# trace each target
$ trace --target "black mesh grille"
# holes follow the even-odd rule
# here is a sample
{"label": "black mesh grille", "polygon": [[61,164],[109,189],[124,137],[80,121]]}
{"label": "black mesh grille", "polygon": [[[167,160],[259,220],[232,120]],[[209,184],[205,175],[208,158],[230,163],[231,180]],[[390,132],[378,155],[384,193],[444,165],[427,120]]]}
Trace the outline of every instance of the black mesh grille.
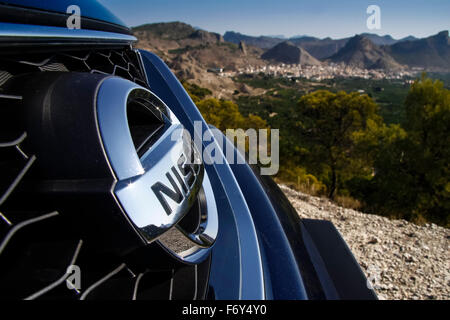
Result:
{"label": "black mesh grille", "polygon": [[[82,233],[67,227],[70,223],[62,212],[54,211],[51,203],[43,203],[20,190],[32,170],[37,158],[23,147],[28,135],[23,129],[21,117],[23,113],[20,95],[16,96],[7,91],[9,80],[17,75],[49,71],[103,73],[119,76],[142,85],[147,86],[135,52],[129,49],[121,50],[108,50],[26,54],[19,56],[0,56],[0,299],[189,299],[201,299],[206,297],[206,285],[209,272],[209,260],[197,266],[181,266],[155,270],[150,268],[136,272],[127,262],[116,257],[98,255],[91,243],[82,238]],[[66,283],[68,266],[76,264],[81,268],[81,291],[69,290]]]}
{"label": "black mesh grille", "polygon": [[137,83],[145,87],[147,86],[144,75],[137,58],[135,51],[127,49],[123,50],[113,49],[115,50],[95,50],[66,52],[48,53],[38,53],[18,55],[10,55],[0,58],[0,86],[8,80],[11,76],[26,73],[44,71],[55,71],[66,72],[70,71],[96,73],[109,74],[121,77]]}

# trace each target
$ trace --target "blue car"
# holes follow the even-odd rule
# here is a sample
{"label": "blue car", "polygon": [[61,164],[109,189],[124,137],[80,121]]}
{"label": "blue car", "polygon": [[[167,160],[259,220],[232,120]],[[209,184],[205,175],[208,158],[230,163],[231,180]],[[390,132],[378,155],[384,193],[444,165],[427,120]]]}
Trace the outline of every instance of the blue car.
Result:
{"label": "blue car", "polygon": [[[233,157],[243,157],[225,137],[216,135],[208,142],[195,143],[195,139],[212,131],[178,80],[164,62],[155,54],[133,48],[135,38],[123,23],[95,0],[0,0],[0,299],[102,300],[296,300],[377,299],[348,247],[334,226],[328,221],[302,220],[272,179],[259,174],[259,168],[245,163],[231,163],[224,152],[230,149]],[[207,145],[215,147],[220,161],[213,163],[200,160],[202,151]]]}

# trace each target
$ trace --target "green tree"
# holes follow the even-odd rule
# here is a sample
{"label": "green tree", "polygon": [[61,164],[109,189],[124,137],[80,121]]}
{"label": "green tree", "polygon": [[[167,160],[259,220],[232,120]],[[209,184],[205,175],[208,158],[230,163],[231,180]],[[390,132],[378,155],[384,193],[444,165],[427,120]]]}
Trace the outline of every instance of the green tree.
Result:
{"label": "green tree", "polygon": [[407,134],[403,128],[399,125],[393,125],[387,126],[383,124],[380,126],[374,125],[369,121],[366,132],[359,132],[354,134],[354,138],[360,157],[373,166],[372,174],[365,176],[359,176],[353,177],[349,180],[347,185],[353,196],[364,201],[366,211],[388,216],[405,217],[405,212],[412,210],[414,206],[412,199],[413,193],[411,188],[414,184],[411,182],[410,177],[406,170],[406,159],[404,151],[407,147],[408,143]]}
{"label": "green tree", "polygon": [[206,98],[213,93],[208,89],[199,86],[185,81],[182,83],[193,101],[197,106],[208,124],[213,125],[225,133],[225,129],[243,129],[245,130],[250,128],[257,129],[261,129],[268,128],[267,122],[257,115],[250,114],[246,117],[242,115],[237,104],[231,101],[221,100],[214,98]]}
{"label": "green tree", "polygon": [[307,156],[312,170],[326,172],[325,180],[330,198],[334,197],[337,191],[344,181],[362,169],[368,170],[367,165],[356,156],[356,145],[354,137],[354,133],[366,131],[368,122],[374,126],[381,125],[383,120],[377,115],[377,106],[369,96],[356,93],[347,93],[342,91],[337,93],[321,90],[304,96],[299,100],[296,117],[301,141],[308,151]]}
{"label": "green tree", "polygon": [[267,122],[258,116],[250,114],[248,117],[244,117],[239,111],[237,104],[230,101],[219,100],[214,98],[209,98],[198,102],[197,101],[197,106],[205,119],[206,122],[213,125],[219,129],[225,132],[226,129],[247,129],[251,128],[258,129],[267,128]]}
{"label": "green tree", "polygon": [[239,128],[244,121],[244,117],[242,115],[239,111],[238,106],[234,103],[230,101],[223,101],[213,98],[207,98],[209,99],[202,100],[197,103],[197,106],[205,119],[206,122],[213,125],[222,131],[224,131],[228,128]]}
{"label": "green tree", "polygon": [[398,125],[384,126],[356,138],[366,155],[374,160],[374,177],[365,181],[358,181],[354,178],[352,189],[359,193],[355,196],[364,199],[370,211],[420,222],[426,220],[448,226],[450,221],[450,91],[444,88],[440,81],[433,81],[424,76],[413,84],[405,101],[406,121],[403,128]]}
{"label": "green tree", "polygon": [[408,149],[404,151],[408,162],[408,170],[415,184],[416,198],[416,203],[415,215],[422,215],[435,222],[449,224],[450,200],[450,90],[446,89],[441,81],[433,81],[422,74],[422,78],[413,84],[405,102],[406,116],[405,130],[407,131],[409,140]]}
{"label": "green tree", "polygon": [[186,81],[183,81],[182,84],[183,86],[189,94],[194,103],[197,103],[208,96],[212,95],[212,93],[209,89],[205,88],[203,88],[195,84],[190,83]]}

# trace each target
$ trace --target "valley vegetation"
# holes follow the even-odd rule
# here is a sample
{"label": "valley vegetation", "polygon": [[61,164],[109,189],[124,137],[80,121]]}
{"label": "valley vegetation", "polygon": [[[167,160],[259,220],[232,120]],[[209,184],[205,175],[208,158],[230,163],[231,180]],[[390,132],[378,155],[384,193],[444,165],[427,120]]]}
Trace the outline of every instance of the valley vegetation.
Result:
{"label": "valley vegetation", "polygon": [[431,222],[450,227],[450,91],[440,80],[432,80],[424,75],[408,88],[396,88],[397,105],[394,109],[402,114],[393,115],[383,102],[384,92],[363,93],[340,90],[340,85],[301,91],[287,79],[262,79],[257,77],[234,79],[255,87],[265,86],[269,89],[264,96],[238,96],[235,102],[211,98],[212,91],[187,82],[183,84],[208,122],[222,130],[229,128],[280,128],[280,170],[275,179],[310,194],[325,196],[344,206],[392,217],[405,219],[418,223]]}
{"label": "valley vegetation", "polygon": [[[280,130],[280,170],[275,179],[301,191],[329,198],[343,206],[392,217],[403,218],[419,223],[434,222],[446,226],[450,225],[450,147],[450,104],[449,100],[450,74],[450,38],[447,30],[422,39],[411,37],[396,40],[389,36],[362,34],[349,38],[337,39],[303,36],[287,39],[248,36],[229,31],[223,35],[199,29],[181,22],[142,25],[133,29],[139,47],[156,53],[168,64],[178,78],[183,79],[185,87],[207,121],[221,130],[241,128],[271,128]],[[429,76],[418,79],[411,85],[411,81],[419,70],[429,71]],[[309,67],[323,68],[317,76],[308,75]],[[336,67],[339,71],[330,76],[329,70]],[[395,69],[395,76],[388,76]],[[274,71],[270,67],[281,67]]]}

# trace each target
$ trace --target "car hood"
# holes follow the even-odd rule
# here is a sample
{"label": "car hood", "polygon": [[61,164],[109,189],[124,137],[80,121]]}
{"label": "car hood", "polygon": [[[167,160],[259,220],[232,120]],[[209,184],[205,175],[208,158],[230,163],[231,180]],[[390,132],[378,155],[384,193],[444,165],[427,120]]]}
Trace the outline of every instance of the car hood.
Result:
{"label": "car hood", "polygon": [[69,6],[76,5],[81,8],[81,16],[87,18],[98,20],[118,25],[123,27],[127,27],[122,21],[113,14],[105,7],[96,0],[48,0],[44,1],[30,0],[0,0],[0,4],[14,5],[14,6],[30,8],[65,14]]}

